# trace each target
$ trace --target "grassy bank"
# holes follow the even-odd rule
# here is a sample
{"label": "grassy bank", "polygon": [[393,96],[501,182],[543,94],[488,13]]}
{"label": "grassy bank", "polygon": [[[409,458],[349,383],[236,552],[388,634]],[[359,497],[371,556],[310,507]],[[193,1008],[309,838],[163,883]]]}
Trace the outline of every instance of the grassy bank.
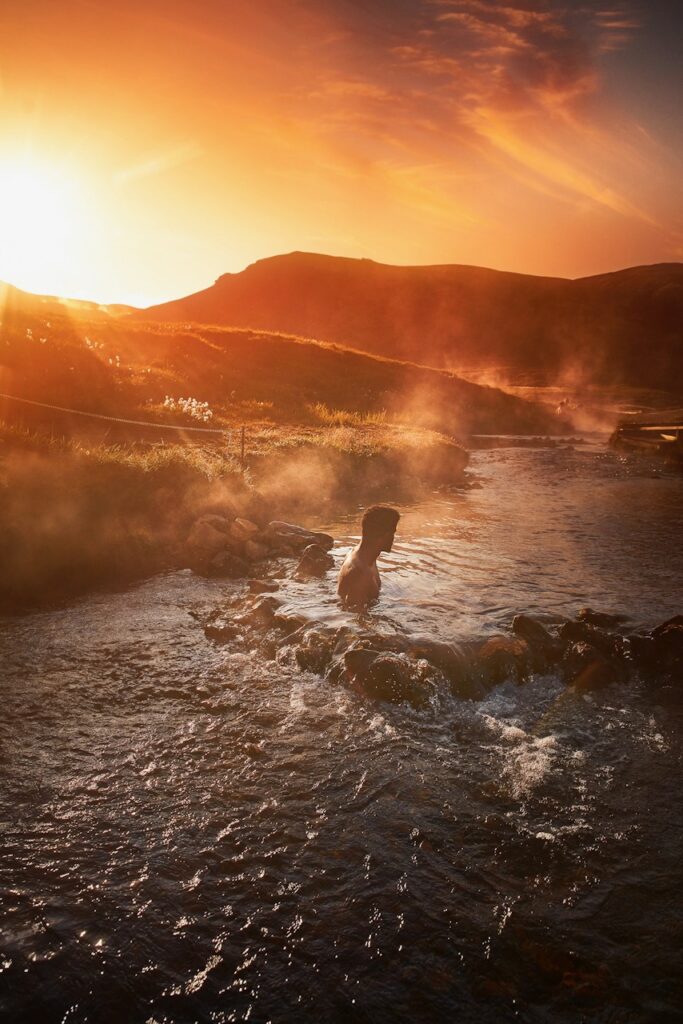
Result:
{"label": "grassy bank", "polygon": [[218,445],[113,445],[59,440],[15,428],[0,428],[0,609],[15,613],[77,596],[93,589],[123,585],[156,572],[188,565],[185,540],[193,522],[201,515],[228,511],[263,525],[273,518],[295,518],[306,523],[307,517],[335,504],[355,505],[381,498],[396,500],[416,494],[421,487],[461,481],[468,454],[458,445],[437,433],[374,423],[334,423],[334,417],[327,426],[308,425],[292,428],[252,425],[244,472],[234,453]]}

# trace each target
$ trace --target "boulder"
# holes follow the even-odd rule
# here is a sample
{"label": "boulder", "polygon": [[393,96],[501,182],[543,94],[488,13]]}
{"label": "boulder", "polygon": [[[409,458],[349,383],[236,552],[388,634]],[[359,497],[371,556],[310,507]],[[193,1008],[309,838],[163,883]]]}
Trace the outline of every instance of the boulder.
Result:
{"label": "boulder", "polygon": [[312,543],[305,548],[299,563],[295,571],[296,578],[303,580],[313,577],[321,578],[330,569],[334,567],[334,558],[324,549],[316,543]]}
{"label": "boulder", "polygon": [[603,629],[585,622],[569,621],[562,626],[560,633],[560,641],[565,649],[572,644],[583,643],[598,649],[605,657],[610,658],[623,653],[624,643],[624,638],[610,633]]}
{"label": "boulder", "polygon": [[193,526],[188,535],[186,544],[193,558],[210,558],[225,549],[228,534],[207,521],[198,520]]}
{"label": "boulder", "polygon": [[209,561],[204,573],[209,577],[239,578],[248,576],[249,572],[249,564],[237,555],[230,551],[225,550],[215,554]]}
{"label": "boulder", "polygon": [[479,671],[486,686],[493,686],[512,678],[521,684],[527,677],[529,672],[531,659],[529,646],[526,641],[519,638],[500,635],[488,639],[479,650],[476,659]]}
{"label": "boulder", "polygon": [[205,624],[204,629],[205,637],[220,643],[225,643],[239,636],[239,630],[234,624],[222,621]]}
{"label": "boulder", "polygon": [[219,531],[226,534],[230,532],[231,525],[235,517],[222,514],[208,513],[201,516],[196,520],[195,525],[202,525],[206,524]]}
{"label": "boulder", "polygon": [[273,622],[275,615],[281,604],[279,600],[272,595],[268,594],[264,594],[256,597],[248,606],[245,610],[235,617],[235,621],[237,622],[255,626],[268,626]]}
{"label": "boulder", "polygon": [[321,627],[317,625],[309,628],[304,627],[302,634],[295,648],[295,655],[297,662],[302,669],[313,672],[322,676],[330,665],[337,640],[337,630],[330,628]]}
{"label": "boulder", "polygon": [[562,674],[566,683],[580,691],[591,691],[603,688],[617,681],[619,674],[613,662],[606,658],[601,650],[584,641],[570,643],[565,652],[562,665]]}
{"label": "boulder", "polygon": [[279,521],[271,521],[263,531],[264,539],[276,548],[292,551],[301,551],[311,544],[316,544],[328,552],[333,545],[334,541],[330,535],[311,531],[299,526]]}
{"label": "boulder", "polygon": [[444,675],[448,682],[451,693],[463,699],[472,700],[482,699],[485,692],[480,682],[472,671],[471,661],[464,649],[459,644],[436,641],[427,638],[417,637],[412,639],[406,649],[411,656],[425,660]]}
{"label": "boulder", "polygon": [[578,611],[577,619],[590,625],[607,629],[616,627],[626,620],[625,616],[617,614],[613,614],[595,611],[589,607],[584,607]]}
{"label": "boulder", "polygon": [[250,579],[248,582],[249,593],[254,594],[274,593],[279,590],[279,586],[276,582],[254,579]]}
{"label": "boulder", "polygon": [[673,626],[683,627],[683,615],[676,615],[666,621],[653,629],[650,634],[654,637],[656,637],[664,631]]}
{"label": "boulder", "polygon": [[512,630],[517,636],[528,644],[536,663],[539,668],[551,665],[557,662],[561,656],[562,650],[561,645],[541,623],[529,616],[522,614],[514,616],[512,623]]}
{"label": "boulder", "polygon": [[253,561],[261,561],[268,557],[269,553],[269,548],[256,540],[249,539],[244,542],[244,553],[248,560]]}
{"label": "boulder", "polygon": [[330,676],[353,685],[365,695],[375,699],[395,703],[407,701],[415,705],[423,704],[429,693],[429,688],[425,680],[419,678],[419,663],[412,661],[405,655],[379,651],[362,647],[354,647],[347,651]]}
{"label": "boulder", "polygon": [[230,535],[236,540],[242,542],[253,539],[255,535],[259,533],[259,527],[254,523],[249,520],[242,518],[237,518],[230,525]]}

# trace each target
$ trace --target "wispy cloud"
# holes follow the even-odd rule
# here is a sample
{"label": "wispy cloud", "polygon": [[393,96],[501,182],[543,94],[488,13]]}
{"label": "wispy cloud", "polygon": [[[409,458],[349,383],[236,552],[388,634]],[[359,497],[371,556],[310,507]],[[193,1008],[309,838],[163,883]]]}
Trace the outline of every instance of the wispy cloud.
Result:
{"label": "wispy cloud", "polygon": [[[520,183],[543,194],[558,194],[582,204],[588,200],[620,216],[654,225],[655,218],[619,186],[618,163],[630,156],[599,108],[602,82],[601,55],[628,45],[641,24],[630,7],[620,3],[608,8],[591,0],[572,5],[558,0],[426,0],[408,5],[398,2],[379,33],[376,15],[356,10],[350,23],[347,8],[332,6],[344,27],[344,48],[336,64],[332,53],[316,71],[314,84],[298,89],[298,117],[316,124],[322,134],[344,133],[346,147],[358,146],[375,156],[377,167],[392,167],[394,179],[402,158],[409,161],[407,175],[417,189],[419,158],[428,153],[430,167],[441,164],[442,179],[455,166],[469,173],[475,159],[483,176],[504,164]],[[349,37],[359,41],[355,50],[349,47]]]}
{"label": "wispy cloud", "polygon": [[116,172],[114,176],[114,183],[118,185],[125,185],[135,180],[165,173],[180,165],[199,158],[203,155],[204,150],[198,143],[190,141],[159,153],[147,156],[136,163]]}

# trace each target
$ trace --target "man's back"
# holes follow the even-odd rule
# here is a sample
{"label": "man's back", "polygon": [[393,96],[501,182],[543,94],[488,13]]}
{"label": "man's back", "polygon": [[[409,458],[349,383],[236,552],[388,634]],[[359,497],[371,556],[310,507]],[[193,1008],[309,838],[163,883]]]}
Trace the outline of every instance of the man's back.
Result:
{"label": "man's back", "polygon": [[385,506],[371,506],[364,514],[362,520],[362,537],[360,542],[346,557],[339,574],[337,592],[344,603],[350,606],[365,606],[379,597],[381,584],[376,561],[382,551],[391,551],[397,524],[400,517],[396,510]]}
{"label": "man's back", "polygon": [[337,593],[346,604],[353,606],[366,604],[377,599],[380,592],[381,584],[376,563],[369,564],[364,561],[356,548],[347,555],[339,574]]}

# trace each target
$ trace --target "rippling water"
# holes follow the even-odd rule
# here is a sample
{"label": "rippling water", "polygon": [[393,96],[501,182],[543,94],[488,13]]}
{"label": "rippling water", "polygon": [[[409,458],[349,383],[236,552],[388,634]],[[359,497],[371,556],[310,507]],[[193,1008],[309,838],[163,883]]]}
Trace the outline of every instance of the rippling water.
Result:
{"label": "rippling water", "polygon": [[[240,587],[174,572],[126,592],[90,597],[72,608],[0,622],[1,725],[0,1008],[7,1020],[120,1022],[251,1021],[663,1021],[681,1019],[681,711],[657,705],[638,682],[589,695],[570,695],[552,676],[500,687],[477,705],[442,696],[424,710],[373,704],[309,674],[209,643],[191,612],[207,611]],[[398,543],[384,564],[385,589],[373,625],[463,640],[505,628],[518,610],[558,619],[585,604],[631,615],[633,625],[651,625],[683,609],[683,479],[622,460],[593,443],[580,449],[482,451],[472,458],[481,489],[434,497],[403,510]],[[328,583],[282,583],[287,603],[325,621],[345,619],[335,603]],[[357,528],[355,515],[330,524],[341,559]]]}

